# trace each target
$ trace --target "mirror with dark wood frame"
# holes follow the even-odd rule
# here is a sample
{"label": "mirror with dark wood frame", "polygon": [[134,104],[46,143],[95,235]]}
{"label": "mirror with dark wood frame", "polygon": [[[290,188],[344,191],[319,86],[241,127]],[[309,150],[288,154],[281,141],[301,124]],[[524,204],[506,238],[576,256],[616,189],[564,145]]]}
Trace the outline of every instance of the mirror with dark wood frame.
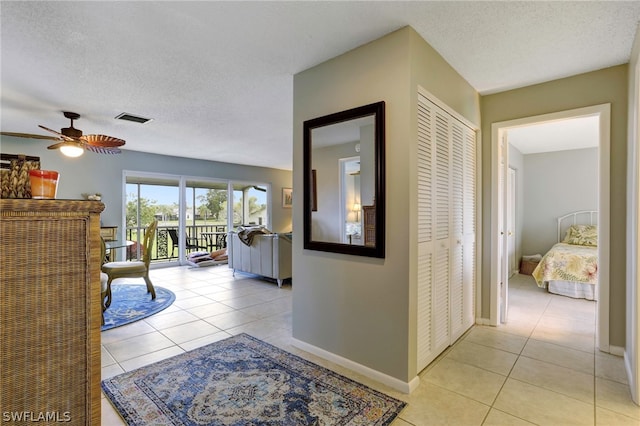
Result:
{"label": "mirror with dark wood frame", "polygon": [[384,258],[385,252],[385,103],[381,101],[305,121],[303,142],[304,158],[304,248],[312,250]]}

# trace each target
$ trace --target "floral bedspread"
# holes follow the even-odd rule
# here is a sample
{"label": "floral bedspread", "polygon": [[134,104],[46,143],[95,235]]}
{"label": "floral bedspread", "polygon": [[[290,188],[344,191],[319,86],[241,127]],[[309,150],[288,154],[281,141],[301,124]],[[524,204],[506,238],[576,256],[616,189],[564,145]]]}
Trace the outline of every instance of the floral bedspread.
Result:
{"label": "floral bedspread", "polygon": [[557,243],[544,256],[532,274],[536,281],[539,287],[545,287],[544,282],[553,280],[572,281],[593,284],[597,284],[597,247]]}

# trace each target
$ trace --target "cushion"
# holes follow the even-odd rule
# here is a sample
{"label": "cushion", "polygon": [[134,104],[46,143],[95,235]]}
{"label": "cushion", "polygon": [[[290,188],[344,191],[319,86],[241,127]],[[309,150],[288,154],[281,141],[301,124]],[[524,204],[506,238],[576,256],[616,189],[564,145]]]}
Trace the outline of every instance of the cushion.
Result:
{"label": "cushion", "polygon": [[105,273],[101,272],[100,274],[101,286],[101,293],[105,293],[107,291],[108,275]]}
{"label": "cushion", "polygon": [[590,246],[597,246],[597,225],[573,225],[568,228],[565,238],[563,242],[568,244]]}
{"label": "cushion", "polygon": [[126,271],[140,271],[144,272],[147,268],[144,262],[138,261],[120,261],[118,262],[109,262],[102,265],[102,272],[108,273],[111,271],[119,272]]}
{"label": "cushion", "polygon": [[226,255],[227,250],[226,248],[222,248],[224,249],[217,250],[210,253],[211,258],[216,259],[220,256],[225,255]]}

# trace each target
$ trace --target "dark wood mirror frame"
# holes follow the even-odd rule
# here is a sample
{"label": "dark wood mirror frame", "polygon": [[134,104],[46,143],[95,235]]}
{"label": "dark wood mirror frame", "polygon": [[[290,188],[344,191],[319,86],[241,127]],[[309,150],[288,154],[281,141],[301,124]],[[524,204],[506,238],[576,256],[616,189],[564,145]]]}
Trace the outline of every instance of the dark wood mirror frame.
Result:
{"label": "dark wood mirror frame", "polygon": [[[385,103],[382,101],[308,120],[304,122],[303,148],[304,186],[303,196],[304,210],[304,249],[380,258],[385,258],[385,117]],[[375,245],[355,245],[325,241],[312,240],[312,212],[317,206],[314,172],[312,165],[312,150],[313,146],[312,131],[319,128],[368,116],[374,116],[374,146],[375,156],[374,163],[375,171],[374,175],[375,225]],[[362,214],[367,214],[366,209]]]}

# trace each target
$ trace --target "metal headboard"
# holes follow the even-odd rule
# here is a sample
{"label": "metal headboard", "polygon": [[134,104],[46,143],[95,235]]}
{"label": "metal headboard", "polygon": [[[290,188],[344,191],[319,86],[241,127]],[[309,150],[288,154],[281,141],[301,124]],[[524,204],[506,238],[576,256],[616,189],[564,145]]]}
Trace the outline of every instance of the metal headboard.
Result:
{"label": "metal headboard", "polygon": [[598,212],[594,210],[583,210],[574,212],[558,217],[557,222],[557,241],[560,242],[563,235],[569,227],[571,225],[579,224],[582,225],[593,225],[597,224],[597,216]]}

